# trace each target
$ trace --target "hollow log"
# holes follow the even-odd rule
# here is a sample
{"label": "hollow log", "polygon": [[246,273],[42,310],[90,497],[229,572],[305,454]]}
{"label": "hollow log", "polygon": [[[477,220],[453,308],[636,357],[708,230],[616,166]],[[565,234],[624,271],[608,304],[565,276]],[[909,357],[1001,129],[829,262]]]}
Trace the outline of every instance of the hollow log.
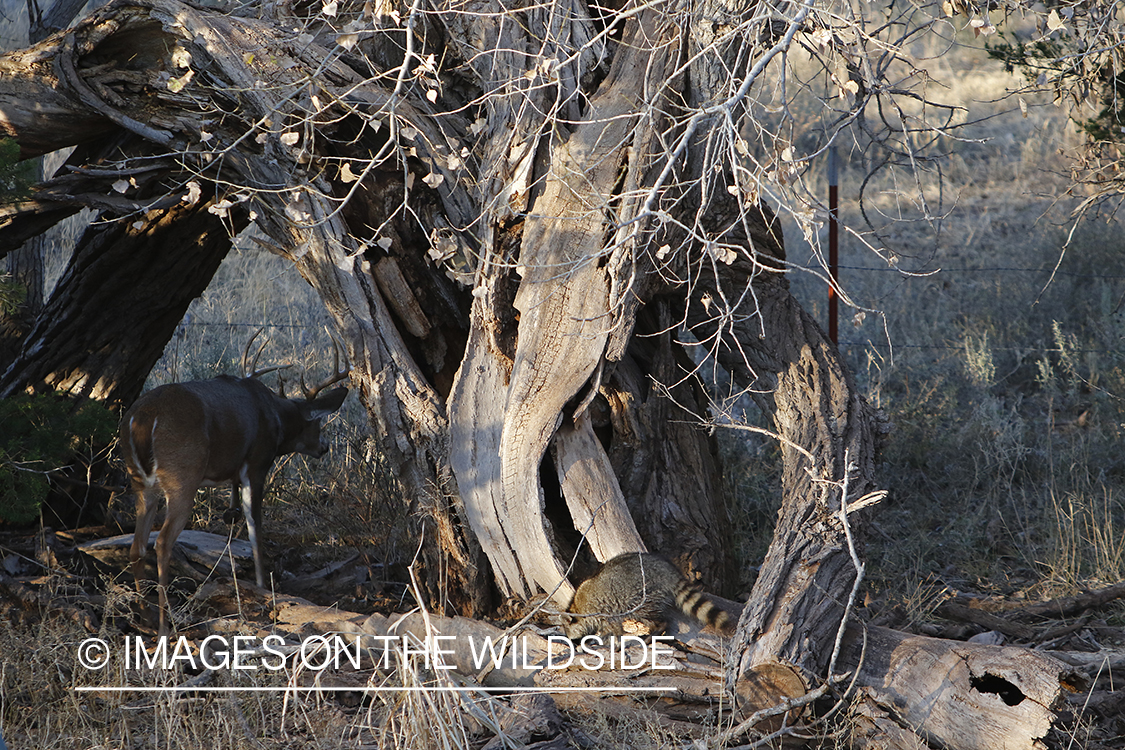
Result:
{"label": "hollow log", "polygon": [[[852,742],[861,747],[920,748],[930,744],[952,750],[1037,750],[1054,723],[1064,694],[1080,687],[1079,675],[1071,666],[1037,651],[930,638],[872,626],[856,625],[847,628],[833,696],[854,689],[859,707]],[[771,672],[772,680],[751,673],[735,685],[739,694],[754,701],[737,703],[723,686],[723,649],[717,639],[685,626],[682,647],[667,660],[670,670],[608,669],[608,658],[597,668],[548,669],[549,664],[563,664],[567,648],[561,635],[549,640],[532,630],[507,631],[468,618],[445,618],[416,613],[404,616],[354,615],[282,596],[277,609],[277,627],[292,633],[340,632],[355,635],[398,637],[407,631],[424,643],[427,636],[445,635],[443,659],[460,678],[472,678],[489,688],[540,687],[549,693],[585,688],[586,696],[646,698],[639,688],[652,689],[651,701],[669,718],[713,716],[722,707],[738,706],[740,719],[758,710],[790,706],[803,695],[780,668]],[[500,660],[493,651],[481,658],[486,638],[496,645],[507,636],[509,649]],[[815,715],[806,710],[799,715],[806,731],[816,731]]]}

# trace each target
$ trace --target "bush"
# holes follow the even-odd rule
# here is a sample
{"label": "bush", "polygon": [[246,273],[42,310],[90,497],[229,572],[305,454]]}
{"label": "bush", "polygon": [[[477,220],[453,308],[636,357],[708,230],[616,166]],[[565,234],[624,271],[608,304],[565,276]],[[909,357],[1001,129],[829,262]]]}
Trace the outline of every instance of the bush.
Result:
{"label": "bush", "polygon": [[0,400],[0,423],[5,427],[0,434],[0,520],[24,524],[35,519],[49,489],[49,477],[55,471],[89,457],[111,440],[116,429],[117,418],[101,404],[91,401],[79,403],[52,395],[19,395]]}
{"label": "bush", "polygon": [[13,314],[23,302],[26,297],[26,290],[23,286],[12,280],[11,274],[4,273],[0,273],[0,317]]}
{"label": "bush", "polygon": [[35,182],[34,161],[29,160],[19,161],[20,149],[18,144],[14,139],[6,138],[0,138],[0,203],[7,202],[12,202],[26,198],[30,193],[30,186]]}

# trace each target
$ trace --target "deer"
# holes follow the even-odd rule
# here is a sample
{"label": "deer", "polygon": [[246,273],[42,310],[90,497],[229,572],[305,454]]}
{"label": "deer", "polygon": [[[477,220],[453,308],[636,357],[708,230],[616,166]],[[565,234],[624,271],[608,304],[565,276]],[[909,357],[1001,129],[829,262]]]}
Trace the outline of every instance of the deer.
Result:
{"label": "deer", "polygon": [[120,426],[118,449],[136,497],[136,525],[129,556],[137,591],[141,593],[147,544],[162,493],[166,500],[167,514],[155,543],[160,613],[160,635],[168,635],[170,613],[167,597],[170,559],[176,540],[190,519],[197,490],[203,486],[232,485],[231,508],[240,496],[254,562],[257,586],[265,587],[265,575],[259,541],[262,528],[262,504],[266,479],[277,457],[297,452],[319,458],[328,450],[321,436],[322,421],[341,406],[349,390],[346,386],[319,393],[350,375],[349,363],[340,368],[339,347],[334,340],[334,373],[312,388],[305,385],[303,374],[300,381],[303,398],[285,398],[283,380],[277,394],[259,380],[262,375],[288,366],[256,369],[265,341],[250,364],[249,352],[261,329],[249,341],[242,357],[242,378],[223,374],[215,378],[160,386],[142,395],[124,414]]}

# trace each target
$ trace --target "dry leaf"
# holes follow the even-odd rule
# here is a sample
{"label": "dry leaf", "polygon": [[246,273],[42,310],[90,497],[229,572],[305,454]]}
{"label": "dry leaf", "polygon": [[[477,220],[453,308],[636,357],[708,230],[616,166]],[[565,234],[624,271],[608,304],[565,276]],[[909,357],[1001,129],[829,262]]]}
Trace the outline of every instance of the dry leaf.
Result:
{"label": "dry leaf", "polygon": [[399,131],[401,137],[407,140],[412,140],[418,135],[419,131],[413,127],[407,126],[403,126]]}
{"label": "dry leaf", "polygon": [[338,6],[337,0],[330,0],[322,5],[322,14],[329,17],[336,17]]}
{"label": "dry leaf", "polygon": [[341,33],[335,39],[336,43],[340,46],[350,50],[358,43],[359,37],[358,33]]}
{"label": "dry leaf", "polygon": [[310,219],[304,194],[298,191],[294,195],[290,201],[285,207],[284,212],[287,217],[295,223],[301,223],[306,222]]}
{"label": "dry leaf", "polygon": [[129,181],[122,179],[121,180],[115,181],[112,185],[112,189],[119,193],[124,194],[128,190],[129,186]]}
{"label": "dry leaf", "polygon": [[973,28],[974,36],[978,36],[983,35],[987,36],[996,32],[995,28],[988,19],[974,18],[970,21],[970,26]]}
{"label": "dry leaf", "polygon": [[229,200],[223,199],[214,204],[207,209],[208,213],[224,218],[228,216],[229,210],[235,203]]}
{"label": "dry leaf", "polygon": [[298,143],[300,139],[299,133],[291,131],[282,134],[279,139],[281,143],[287,146],[292,146]]}
{"label": "dry leaf", "polygon": [[375,244],[385,251],[389,251],[393,244],[393,242],[390,238],[386,237],[380,237]]}
{"label": "dry leaf", "polygon": [[173,78],[168,81],[167,87],[174,93],[178,93],[184,89],[190,82],[194,76],[194,71],[189,69],[184,75],[178,78]]}
{"label": "dry leaf", "polygon": [[360,178],[352,172],[350,167],[350,163],[345,162],[340,169],[339,175],[339,179],[346,184],[349,184],[358,180]]}
{"label": "dry leaf", "polygon": [[444,182],[444,175],[434,171],[423,177],[423,182],[431,188],[435,189]]}
{"label": "dry leaf", "polygon": [[737,253],[733,248],[714,242],[707,244],[707,251],[712,257],[726,265],[732,264],[737,258]]}
{"label": "dry leaf", "polygon": [[187,205],[193,205],[198,202],[201,196],[201,188],[199,183],[193,180],[187,183],[188,193],[180,200]]}
{"label": "dry leaf", "polygon": [[428,89],[425,95],[428,100],[432,103],[436,103],[438,96],[438,92],[434,89]]}
{"label": "dry leaf", "polygon": [[1056,9],[1052,9],[1047,18],[1047,28],[1053,32],[1065,28],[1065,21],[1060,16]]}
{"label": "dry leaf", "polygon": [[171,61],[174,67],[179,68],[189,68],[192,60],[190,53],[182,47],[176,46],[172,52],[171,57]]}

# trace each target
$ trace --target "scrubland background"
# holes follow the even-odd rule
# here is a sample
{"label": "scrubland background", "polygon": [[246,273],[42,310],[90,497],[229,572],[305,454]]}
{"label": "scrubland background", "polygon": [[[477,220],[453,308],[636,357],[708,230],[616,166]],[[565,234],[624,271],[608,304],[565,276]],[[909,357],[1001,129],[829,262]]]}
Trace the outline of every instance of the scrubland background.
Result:
{"label": "scrubland background", "polygon": [[[879,481],[891,494],[878,510],[867,552],[871,614],[902,628],[929,622],[935,606],[956,592],[1031,599],[1048,598],[1121,581],[1125,570],[1125,240],[1120,221],[1104,210],[1074,216],[1084,194],[1070,191],[1071,152],[1082,141],[1064,108],[1047,96],[1023,93],[1025,116],[1014,93],[1027,82],[987,57],[981,40],[964,31],[951,40],[927,39],[913,51],[941,85],[927,91],[934,100],[962,106],[963,139],[944,141],[940,182],[932,170],[924,183],[929,217],[917,207],[918,191],[901,172],[878,179],[864,196],[868,226],[861,214],[858,189],[867,172],[861,153],[841,143],[840,220],[855,233],[840,232],[840,283],[854,306],[839,305],[839,346],[867,399],[884,412],[893,429],[882,444]],[[776,496],[776,448],[762,439],[726,437],[730,488],[749,528],[740,538],[760,542],[747,558],[760,559],[776,507],[761,499]],[[822,275],[791,271],[791,288],[807,308],[827,327],[827,300],[822,255],[791,228],[785,233],[789,261]],[[1118,606],[1107,619],[1111,626],[1125,625],[1125,608]],[[823,163],[810,167],[827,194]]]}

